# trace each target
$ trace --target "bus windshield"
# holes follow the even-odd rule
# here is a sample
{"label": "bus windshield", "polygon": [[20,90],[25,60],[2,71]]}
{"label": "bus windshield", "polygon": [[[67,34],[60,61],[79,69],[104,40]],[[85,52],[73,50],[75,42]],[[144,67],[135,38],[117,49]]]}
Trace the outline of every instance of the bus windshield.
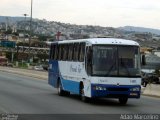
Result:
{"label": "bus windshield", "polygon": [[136,77],[140,76],[140,64],[139,47],[137,46],[105,46],[99,45],[97,46],[93,46],[93,51],[92,68],[92,75],[99,76],[117,76]]}

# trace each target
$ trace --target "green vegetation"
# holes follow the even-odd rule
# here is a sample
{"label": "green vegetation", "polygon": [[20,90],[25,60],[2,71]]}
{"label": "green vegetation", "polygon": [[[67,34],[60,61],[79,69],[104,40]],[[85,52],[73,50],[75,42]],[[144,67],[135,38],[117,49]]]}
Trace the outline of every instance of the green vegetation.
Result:
{"label": "green vegetation", "polygon": [[42,41],[47,41],[48,37],[49,36],[42,35],[38,35],[39,40]]}
{"label": "green vegetation", "polygon": [[155,69],[155,71],[156,75],[160,76],[160,70],[159,69]]}
{"label": "green vegetation", "polygon": [[27,69],[28,67],[28,63],[26,62],[16,62],[15,60],[14,65],[15,66],[19,68],[22,68]]}

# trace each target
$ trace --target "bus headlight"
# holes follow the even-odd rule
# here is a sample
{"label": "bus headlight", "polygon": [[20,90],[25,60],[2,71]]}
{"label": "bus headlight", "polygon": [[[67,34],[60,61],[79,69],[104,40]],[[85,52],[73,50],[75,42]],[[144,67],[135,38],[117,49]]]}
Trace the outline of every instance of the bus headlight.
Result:
{"label": "bus headlight", "polygon": [[101,86],[94,86],[93,89],[96,90],[106,90],[106,88]]}
{"label": "bus headlight", "polygon": [[136,88],[131,88],[130,91],[140,91],[140,87],[134,87]]}

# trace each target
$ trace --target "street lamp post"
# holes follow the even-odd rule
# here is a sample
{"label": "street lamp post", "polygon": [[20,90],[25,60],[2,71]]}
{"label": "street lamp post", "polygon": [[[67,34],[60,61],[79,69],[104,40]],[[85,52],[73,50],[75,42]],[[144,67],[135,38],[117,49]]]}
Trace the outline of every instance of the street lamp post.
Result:
{"label": "street lamp post", "polygon": [[[24,26],[24,34],[23,47],[23,53],[24,51],[24,44],[25,40],[26,28],[25,30],[26,25],[25,25]],[[26,24],[26,16],[29,16],[27,14],[23,14],[25,18],[25,24]]]}
{"label": "street lamp post", "polygon": [[[24,53],[24,44],[25,40],[26,28],[26,16],[29,16],[27,14],[23,14],[25,18],[24,23],[24,31],[23,35],[24,33],[23,46],[23,55]],[[22,57],[22,67],[23,65],[24,60],[23,62],[24,59],[22,55]]]}

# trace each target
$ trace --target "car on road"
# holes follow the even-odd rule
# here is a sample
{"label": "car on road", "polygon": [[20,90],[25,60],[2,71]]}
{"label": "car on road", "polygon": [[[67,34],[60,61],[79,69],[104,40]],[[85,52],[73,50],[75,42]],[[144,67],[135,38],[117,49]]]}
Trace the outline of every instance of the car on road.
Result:
{"label": "car on road", "polygon": [[13,63],[7,63],[8,68],[9,67],[13,67],[14,66]]}
{"label": "car on road", "polygon": [[41,71],[43,71],[44,70],[42,66],[34,66],[34,70]]}
{"label": "car on road", "polygon": [[45,71],[48,71],[48,67],[50,66],[43,64],[45,65],[41,65]]}
{"label": "car on road", "polygon": [[142,84],[145,88],[146,87],[148,83],[152,83],[159,84],[160,82],[159,76],[154,73],[142,73]]}

